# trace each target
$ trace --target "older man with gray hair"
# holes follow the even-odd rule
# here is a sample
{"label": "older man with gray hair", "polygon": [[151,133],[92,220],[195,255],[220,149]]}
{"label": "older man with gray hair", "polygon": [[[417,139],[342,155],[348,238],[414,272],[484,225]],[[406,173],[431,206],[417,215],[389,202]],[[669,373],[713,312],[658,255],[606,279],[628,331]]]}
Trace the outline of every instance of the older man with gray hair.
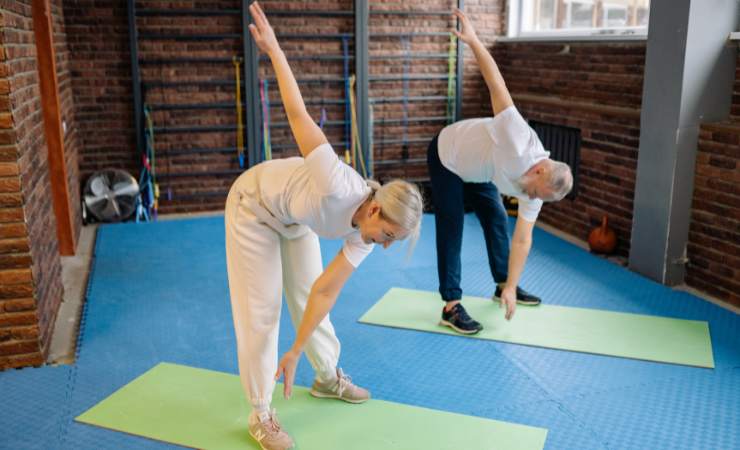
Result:
{"label": "older man with gray hair", "polygon": [[[481,324],[471,318],[460,303],[462,292],[460,287],[461,271],[461,249],[465,199],[471,204],[483,228],[491,273],[497,286],[494,296],[506,309],[506,318],[511,319],[517,303],[537,306],[542,300],[517,286],[530,249],[534,224],[544,201],[558,201],[567,195],[572,188],[573,180],[570,168],[566,164],[551,160],[537,136],[517,110],[494,59],[478,38],[468,19],[461,11],[456,9],[453,13],[462,23],[461,31],[454,31],[460,40],[472,48],[489,91],[494,117],[463,120],[445,127],[429,144],[428,161],[435,212],[439,291],[445,303],[440,324],[463,334],[474,334],[482,329]],[[518,216],[511,244],[507,229],[507,216],[500,193],[518,198]]]}

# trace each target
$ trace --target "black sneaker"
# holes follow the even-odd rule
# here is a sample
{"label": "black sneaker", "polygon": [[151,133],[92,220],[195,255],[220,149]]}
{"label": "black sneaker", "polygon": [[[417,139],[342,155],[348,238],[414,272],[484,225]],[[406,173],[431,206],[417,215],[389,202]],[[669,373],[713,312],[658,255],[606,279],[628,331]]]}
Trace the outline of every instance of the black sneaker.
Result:
{"label": "black sneaker", "polygon": [[[517,286],[516,291],[516,299],[518,304],[526,305],[531,306],[536,306],[541,303],[541,299],[534,295],[529,293],[523,289]],[[502,288],[497,285],[494,296],[494,300],[499,301],[502,292]]]}
{"label": "black sneaker", "polygon": [[462,304],[458,303],[447,312],[443,307],[442,317],[438,325],[447,326],[459,333],[468,335],[477,333],[483,329],[482,325],[470,317],[467,313]]}

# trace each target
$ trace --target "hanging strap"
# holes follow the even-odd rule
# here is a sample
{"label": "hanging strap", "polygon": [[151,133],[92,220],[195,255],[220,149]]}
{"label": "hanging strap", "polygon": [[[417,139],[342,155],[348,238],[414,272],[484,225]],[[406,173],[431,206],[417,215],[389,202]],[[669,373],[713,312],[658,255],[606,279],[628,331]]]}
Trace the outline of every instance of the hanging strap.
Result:
{"label": "hanging strap", "polygon": [[405,57],[404,59],[402,80],[403,86],[403,120],[402,143],[402,159],[406,159],[409,157],[408,152],[408,136],[409,114],[409,103],[408,99],[409,95],[409,83],[410,61],[410,40],[408,36],[401,37],[401,39]]}
{"label": "hanging strap", "polygon": [[343,37],[342,39],[345,91],[345,140],[346,144],[345,157],[346,162],[356,168],[355,163],[351,157],[351,151],[353,147],[352,140],[351,112],[350,95],[351,89],[350,85],[349,62],[349,41],[347,37]]}
{"label": "hanging strap", "polygon": [[[142,170],[140,178],[140,189],[146,196],[142,201],[141,217],[148,221],[152,219],[156,220],[157,215],[159,192],[159,187],[156,181],[156,164],[155,143],[154,128],[151,110],[149,106],[145,105],[143,109],[146,123],[145,135],[146,135],[144,151],[142,155]],[[137,213],[137,222],[140,216]]]}
{"label": "hanging strap", "polygon": [[456,76],[457,46],[457,37],[452,33],[450,33],[450,41],[448,59],[448,77],[447,100],[447,123],[450,124],[456,121],[455,115],[456,89]]}
{"label": "hanging strap", "polygon": [[325,84],[323,82],[321,85],[321,108],[319,126],[322,131],[323,129],[327,119],[327,114],[325,106],[326,88]]}
{"label": "hanging strap", "polygon": [[367,165],[367,177],[372,179],[374,170],[374,158],[373,154],[374,150],[374,115],[373,106],[371,103],[369,108],[368,129],[368,147],[367,154],[368,158]]}
{"label": "hanging strap", "polygon": [[237,143],[238,159],[240,168],[244,168],[245,164],[244,137],[244,130],[242,114],[241,94],[240,71],[241,58],[234,56],[232,59],[235,69],[236,92],[235,96],[236,100],[237,124]]}
{"label": "hanging strap", "polygon": [[368,177],[368,173],[363,154],[359,137],[359,132],[356,114],[356,105],[355,92],[354,87],[356,78],[353,74],[350,78],[350,98],[351,108],[352,130],[352,145],[353,156],[355,161],[360,160],[360,173],[366,178]]}
{"label": "hanging strap", "polygon": [[264,160],[272,160],[272,154],[270,134],[270,113],[269,90],[268,80],[266,79],[260,83],[260,96],[262,108],[263,124],[263,148]]}

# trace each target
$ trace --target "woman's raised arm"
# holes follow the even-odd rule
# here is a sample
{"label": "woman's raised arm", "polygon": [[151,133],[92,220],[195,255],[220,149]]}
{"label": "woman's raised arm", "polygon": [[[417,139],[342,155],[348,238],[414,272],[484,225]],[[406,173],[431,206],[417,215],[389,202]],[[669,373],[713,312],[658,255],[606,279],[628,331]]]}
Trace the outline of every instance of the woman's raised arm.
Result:
{"label": "woman's raised arm", "polygon": [[254,2],[249,7],[254,23],[249,25],[249,29],[258,47],[270,57],[277,79],[280,93],[290,126],[302,156],[306,157],[317,147],[328,142],[323,132],[307,112],[300,90],[287,60],[263,11],[258,3]]}

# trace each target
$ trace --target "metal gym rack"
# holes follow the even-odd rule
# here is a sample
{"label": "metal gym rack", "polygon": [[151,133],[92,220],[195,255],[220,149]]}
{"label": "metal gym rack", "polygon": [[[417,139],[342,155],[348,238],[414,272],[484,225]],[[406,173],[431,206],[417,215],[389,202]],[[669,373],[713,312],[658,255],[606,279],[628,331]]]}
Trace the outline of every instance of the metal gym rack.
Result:
{"label": "metal gym rack", "polygon": [[[142,81],[141,67],[166,64],[183,65],[206,63],[229,63],[233,59],[228,57],[181,57],[140,59],[139,42],[157,40],[196,41],[240,40],[242,49],[242,75],[240,84],[244,114],[245,147],[248,167],[259,162],[263,138],[262,113],[260,106],[260,82],[257,70],[259,61],[263,60],[245,25],[241,33],[192,34],[139,32],[136,18],[151,17],[207,17],[230,16],[240,17],[242,25],[251,22],[248,7],[252,0],[241,0],[241,9],[184,9],[138,8],[135,0],[127,0],[136,142],[138,151],[144,154],[148,143],[145,105],[152,111],[217,110],[230,109],[233,105],[225,102],[177,104],[145,103],[146,91],[155,88],[174,88],[192,86],[237,87],[234,80],[171,81],[155,80]],[[369,76],[369,60],[396,59],[443,59],[449,56],[445,53],[397,54],[369,54],[368,48],[370,39],[449,36],[446,32],[389,33],[369,33],[369,21],[370,15],[396,17],[449,16],[450,11],[392,10],[370,9],[367,0],[355,0],[353,10],[269,10],[268,2],[267,15],[273,17],[354,17],[354,29],[352,33],[311,34],[307,33],[284,33],[279,35],[279,39],[354,39],[354,55],[348,55],[354,63],[357,96],[356,107],[359,142],[366,161],[370,161],[370,104],[444,100],[442,96],[393,97],[368,99],[369,82],[444,80],[448,75]],[[151,133],[235,133],[239,127],[232,125],[185,127],[159,126],[151,127]],[[463,65],[462,46],[457,45],[457,54],[454,117],[460,118]],[[215,147],[211,148],[170,148],[167,156],[225,153],[238,151],[236,147]],[[383,119],[383,124],[404,123],[443,122],[446,117],[412,117],[404,119]],[[295,61],[304,60],[339,61],[346,59],[345,55],[320,55],[312,56],[299,55],[288,58]],[[322,77],[318,78],[298,78],[300,84],[346,82],[343,77]],[[349,100],[309,100],[306,104],[343,104]],[[326,126],[341,126],[343,121],[326,121]],[[398,142],[392,139],[377,142],[388,144]],[[463,8],[463,0],[456,0],[458,8]],[[273,127],[288,126],[279,121]],[[274,148],[289,148],[291,145],[279,145]],[[232,171],[219,171],[218,174],[232,174]],[[205,172],[196,175],[209,175]]]}

